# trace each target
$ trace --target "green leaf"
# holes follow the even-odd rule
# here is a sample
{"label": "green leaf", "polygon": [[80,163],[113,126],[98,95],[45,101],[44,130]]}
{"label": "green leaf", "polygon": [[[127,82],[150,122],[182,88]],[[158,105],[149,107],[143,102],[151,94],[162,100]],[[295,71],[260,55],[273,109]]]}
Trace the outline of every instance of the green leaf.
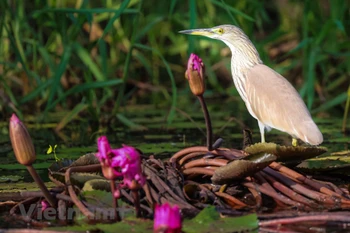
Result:
{"label": "green leaf", "polygon": [[62,95],[48,107],[48,110],[52,109],[55,105],[70,95],[75,94],[82,92],[86,90],[100,88],[102,88],[117,85],[123,83],[123,81],[119,79],[116,79],[112,80],[98,82],[84,83],[83,84],[77,85],[70,89]]}
{"label": "green leaf", "polygon": [[209,206],[201,211],[196,217],[191,220],[185,220],[183,224],[183,231],[187,233],[208,232],[219,232],[223,233],[240,232],[245,232],[255,230],[258,228],[258,220],[256,214],[250,214],[245,216],[239,217],[232,217],[220,218],[220,214],[216,211],[214,206]]}
{"label": "green leaf", "polygon": [[98,66],[97,66],[95,61],[93,61],[90,55],[87,50],[82,47],[78,44],[74,44],[76,45],[74,47],[79,57],[83,62],[86,66],[93,74],[98,81],[105,81],[106,79],[106,78],[101,71]]}
{"label": "green leaf", "polygon": [[60,81],[62,76],[66,70],[66,68],[70,59],[72,51],[72,46],[70,45],[66,45],[64,49],[63,54],[61,58],[61,62],[60,63],[53,73],[53,76],[51,77],[53,80],[52,86],[51,87],[47,105],[45,109],[45,111],[48,111],[51,104],[60,86]]}
{"label": "green leaf", "polygon": [[81,111],[85,110],[88,106],[89,105],[81,103],[77,105],[69,112],[65,116],[58,124],[56,128],[56,131],[60,131],[63,128],[77,116]]}
{"label": "green leaf", "polygon": [[121,122],[126,126],[132,129],[141,130],[146,130],[147,128],[141,125],[137,124],[136,124],[123,115],[121,114],[116,114],[117,119]]}

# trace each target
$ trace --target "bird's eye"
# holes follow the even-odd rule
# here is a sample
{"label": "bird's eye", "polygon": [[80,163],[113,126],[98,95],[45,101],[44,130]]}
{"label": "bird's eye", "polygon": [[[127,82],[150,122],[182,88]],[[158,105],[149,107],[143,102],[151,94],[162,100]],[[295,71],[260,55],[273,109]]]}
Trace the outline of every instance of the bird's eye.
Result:
{"label": "bird's eye", "polygon": [[218,28],[217,31],[219,34],[223,34],[224,32],[223,28]]}

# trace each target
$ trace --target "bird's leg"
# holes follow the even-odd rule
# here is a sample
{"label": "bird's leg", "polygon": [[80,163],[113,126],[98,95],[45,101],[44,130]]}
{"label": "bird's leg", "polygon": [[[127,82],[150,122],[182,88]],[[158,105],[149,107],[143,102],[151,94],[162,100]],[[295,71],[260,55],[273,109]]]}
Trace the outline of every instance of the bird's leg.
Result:
{"label": "bird's leg", "polygon": [[260,128],[261,139],[261,143],[265,143],[265,135],[264,137],[265,128],[264,124],[259,121],[258,120],[259,130]]}
{"label": "bird's leg", "polygon": [[292,138],[292,146],[296,146],[294,147],[298,146],[298,142],[296,138]]}

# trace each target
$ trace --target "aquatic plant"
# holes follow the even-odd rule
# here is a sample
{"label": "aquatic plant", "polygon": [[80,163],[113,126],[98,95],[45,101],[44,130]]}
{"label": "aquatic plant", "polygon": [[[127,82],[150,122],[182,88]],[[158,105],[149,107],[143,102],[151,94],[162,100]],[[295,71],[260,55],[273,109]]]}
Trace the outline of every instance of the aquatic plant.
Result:
{"label": "aquatic plant", "polygon": [[166,203],[162,205],[157,205],[155,206],[154,217],[154,233],[180,233],[182,227],[180,210],[178,206],[176,205],[171,206],[169,203]]}

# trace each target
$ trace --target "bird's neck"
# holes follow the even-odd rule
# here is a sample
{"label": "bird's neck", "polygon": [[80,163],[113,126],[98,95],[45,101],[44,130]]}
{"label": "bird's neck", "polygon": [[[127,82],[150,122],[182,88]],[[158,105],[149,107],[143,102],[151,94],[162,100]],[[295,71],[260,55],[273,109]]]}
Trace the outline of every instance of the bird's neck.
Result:
{"label": "bird's neck", "polygon": [[232,77],[235,85],[242,99],[246,102],[247,100],[245,88],[246,77],[246,73],[249,69],[258,64],[262,64],[260,57],[256,49],[249,39],[246,37],[244,41],[238,40],[233,43],[227,43],[224,41],[230,48],[232,54],[231,67]]}
{"label": "bird's neck", "polygon": [[232,73],[233,76],[238,75],[242,76],[241,75],[247,70],[258,64],[262,64],[259,54],[255,47],[251,42],[249,39],[243,41],[239,40],[235,41],[235,43],[234,44],[230,43],[226,43],[230,48],[232,55],[231,65]]}

